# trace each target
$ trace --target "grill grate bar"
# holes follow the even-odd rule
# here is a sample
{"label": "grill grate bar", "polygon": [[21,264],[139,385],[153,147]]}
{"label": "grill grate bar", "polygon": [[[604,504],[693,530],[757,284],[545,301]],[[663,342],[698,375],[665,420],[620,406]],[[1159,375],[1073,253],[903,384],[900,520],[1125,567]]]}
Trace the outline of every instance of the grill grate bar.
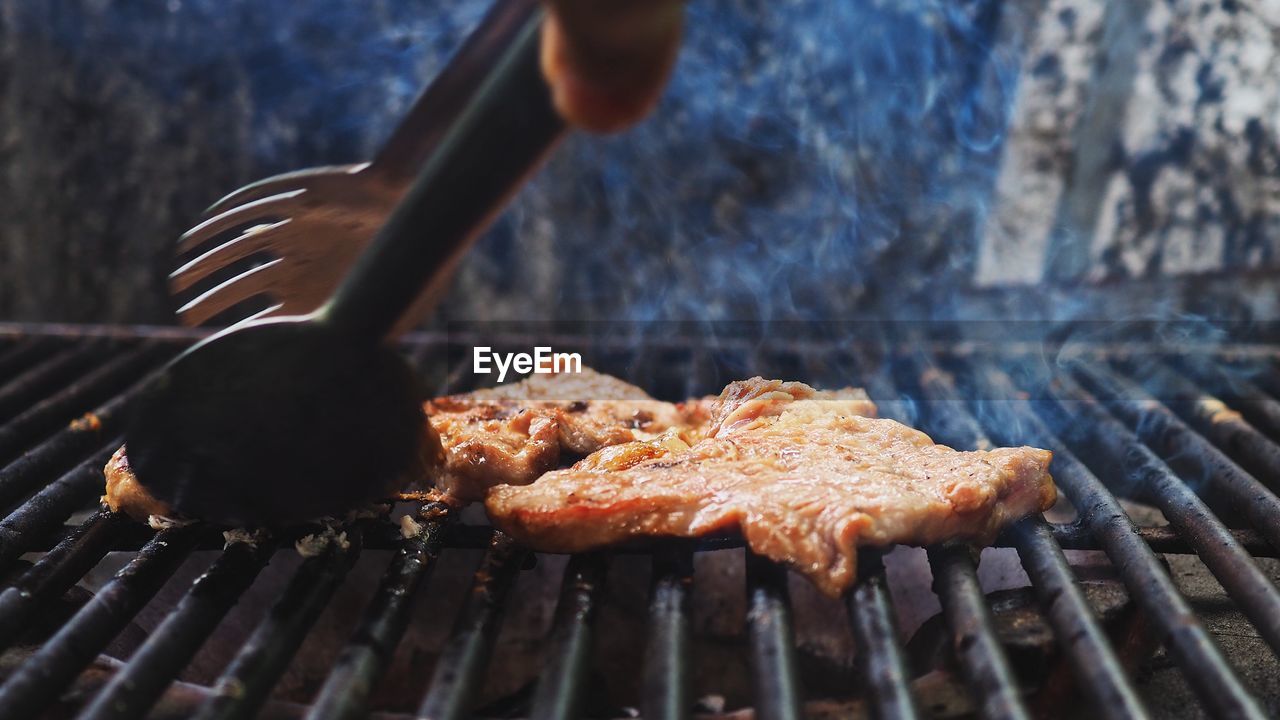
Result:
{"label": "grill grate bar", "polygon": [[[1163,525],[1137,528],[1135,534],[1156,553],[1183,555],[1195,554],[1195,549],[1172,527]],[[1102,546],[1089,530],[1076,522],[1048,524],[1056,541],[1064,550],[1103,550]],[[445,530],[442,546],[449,549],[484,549],[488,543],[474,543],[476,536],[492,536],[492,528],[484,525],[453,525]],[[1277,558],[1280,554],[1256,530],[1249,528],[1230,528],[1229,533],[1254,558]],[[136,523],[126,523],[124,530],[109,543],[108,551],[135,552],[154,534],[147,526]],[[47,552],[73,532],[75,527],[55,526],[38,531],[23,544],[24,552]],[[402,545],[399,528],[386,527],[365,535],[363,545],[366,550],[380,550],[399,551]],[[697,552],[737,549],[746,546],[741,538],[724,535],[694,540],[690,546]],[[220,531],[207,528],[198,537],[194,550],[220,551],[225,543]],[[655,548],[634,541],[611,548],[614,555],[652,555]],[[1015,547],[1013,538],[1006,532],[995,537],[991,547]],[[281,537],[281,548],[292,548],[293,537]]]}
{"label": "grill grate bar", "polygon": [[42,557],[12,585],[0,592],[0,649],[9,648],[27,628],[27,622],[50,601],[55,599],[75,584],[105,556],[111,547],[111,541],[123,528],[124,518],[112,513],[100,511],[73,530],[54,548]]}
{"label": "grill grate bar", "polygon": [[56,473],[65,470],[68,465],[97,450],[93,456],[97,457],[107,450],[103,465],[123,441],[122,437],[113,438],[114,447],[103,448],[101,444],[104,437],[109,438],[110,428],[95,422],[75,423],[51,438],[0,471],[0,508],[11,508],[29,495],[36,491]]}
{"label": "grill grate bar", "polygon": [[[1010,532],[1022,563],[1048,613],[1049,620],[1076,676],[1089,687],[1095,709],[1104,716],[1117,720],[1148,717],[1136,690],[1127,678],[1088,602],[1075,581],[1070,567],[1043,516],[1035,516],[1017,523]],[[976,418],[968,411],[950,376],[930,366],[922,375],[921,386],[929,405],[931,421],[941,421],[940,437],[962,447],[989,448],[993,445]]]}
{"label": "grill grate bar", "polygon": [[434,503],[421,508],[419,515],[427,520],[418,533],[404,541],[385,573],[377,591],[354,634],[339,656],[307,715],[311,720],[364,717],[367,713],[370,695],[384,672],[409,622],[415,597],[430,577],[443,546],[445,530],[451,519],[447,505]]}
{"label": "grill grate bar", "polygon": [[900,646],[882,561],[878,552],[864,551],[859,554],[859,571],[862,576],[846,601],[855,639],[857,671],[863,688],[868,694],[874,717],[880,720],[909,720],[920,716],[910,689],[910,675]]}
{"label": "grill grate bar", "polygon": [[102,468],[121,441],[117,439],[77,466],[40,490],[25,503],[0,521],[0,569],[6,568],[30,547],[30,543],[42,532],[60,523],[79,508],[95,493],[100,493],[103,485]]}
{"label": "grill grate bar", "polygon": [[1073,672],[1089,687],[1091,705],[1101,716],[1118,720],[1149,717],[1122,665],[1112,650],[1105,634],[1094,615],[1047,523],[1041,518],[1033,518],[1017,523],[1013,529],[1021,562],[1047,609],[1048,616],[1057,636],[1071,662]]}
{"label": "grill grate bar", "polygon": [[[965,681],[978,697],[982,715],[990,720],[1001,718],[1025,719],[1029,716],[1007,658],[996,637],[992,618],[976,576],[976,562],[964,547],[934,546],[927,550],[933,577],[933,588],[940,601],[947,626],[954,634],[954,649]],[[941,435],[970,436],[975,444],[980,431],[961,415],[936,413],[941,423],[937,430]],[[891,406],[889,412],[910,414],[910,417],[894,417],[902,422],[914,421],[916,410],[887,376],[882,373],[877,379],[877,391],[903,400]],[[935,384],[942,376],[925,361],[924,370],[915,374],[921,382],[923,390],[936,393],[945,390]],[[906,365],[921,370],[918,359]],[[938,399],[930,404],[937,406],[949,401]]]}
{"label": "grill grate bar", "polygon": [[[1268,366],[1251,366],[1243,370],[1220,367],[1206,359],[1198,361],[1185,359],[1176,363],[1178,367],[1222,395],[1224,399],[1237,406],[1261,430],[1273,437],[1280,437],[1280,402],[1274,398],[1280,395],[1280,382]],[[1243,377],[1242,373],[1247,373],[1249,377]]]}
{"label": "grill grate bar", "polygon": [[[1112,412],[1129,424],[1148,445],[1161,451],[1165,460],[1171,467],[1182,468],[1198,477],[1206,477],[1212,490],[1220,491],[1237,511],[1243,514],[1273,546],[1280,547],[1280,500],[1255,478],[1246,472],[1210,442],[1190,428],[1172,412],[1131,382],[1115,375],[1102,367],[1081,365],[1079,369],[1094,385],[1094,389],[1113,401],[1110,405]],[[1131,398],[1137,402],[1125,402]]]}
{"label": "grill grate bar", "polygon": [[0,509],[9,507],[50,479],[51,475],[73,464],[75,460],[98,448],[102,438],[120,434],[130,406],[137,396],[154,375],[148,374],[117,395],[26,452],[22,456],[0,469]]}
{"label": "grill grate bar", "polygon": [[33,405],[0,428],[0,463],[12,460],[33,442],[75,416],[82,408],[102,401],[121,390],[146,367],[154,365],[160,353],[167,350],[163,345],[145,343],[108,360],[51,396]]}
{"label": "grill grate bar", "polygon": [[801,706],[802,691],[799,683],[786,569],[748,550],[746,571],[748,592],[747,625],[752,654],[752,667],[755,690],[755,715],[765,720],[798,720],[802,717]]}
{"label": "grill grate bar", "polygon": [[1218,716],[1236,718],[1261,718],[1266,716],[1237,675],[1230,668],[1218,647],[1177,589],[1152,549],[1140,539],[1137,528],[1113,494],[1058,438],[1030,408],[997,399],[1018,397],[1019,391],[1009,376],[990,363],[970,373],[984,398],[996,398],[983,408],[993,430],[1008,433],[998,438],[1008,443],[1031,442],[1054,452],[1055,481],[1078,511],[1082,524],[1094,533],[1135,599],[1159,629],[1162,640],[1201,700]]}
{"label": "grill grate bar", "polygon": [[37,717],[62,691],[93,660],[159,589],[186,557],[195,533],[193,526],[162,531],[104,587],[99,591],[51,638],[38,649],[0,688],[0,705],[9,717]]}
{"label": "grill grate bar", "polygon": [[460,720],[468,716],[499,630],[506,598],[523,563],[529,556],[528,552],[502,533],[495,533],[488,554],[475,576],[468,600],[438,660],[426,695],[418,714],[435,720]]}
{"label": "grill grate bar", "polygon": [[45,337],[25,338],[0,352],[0,377],[10,377],[33,364],[38,362],[56,350],[57,346],[52,338]]}
{"label": "grill grate bar", "polygon": [[211,698],[195,716],[200,720],[254,717],[332,596],[360,554],[362,534],[359,524],[345,527],[346,543],[333,539],[321,554],[307,558],[298,569],[278,601],[273,605],[242,648],[218,679]]}
{"label": "grill grate bar", "polygon": [[1123,424],[1108,413],[1094,397],[1068,377],[1060,376],[1054,381],[1057,386],[1054,392],[1061,398],[1068,398],[1080,416],[1089,421],[1077,426],[1090,428],[1094,439],[1125,472],[1125,476],[1137,480],[1139,487],[1191,543],[1206,566],[1219,581],[1273,650],[1280,652],[1280,594],[1227,529],[1212,513],[1205,503]]}
{"label": "grill grate bar", "polygon": [[168,614],[121,670],[116,673],[79,717],[85,720],[100,720],[142,717],[155,703],[170,683],[194,656],[228,611],[253,582],[274,551],[274,545],[265,541],[261,543],[233,542],[191,586],[182,600]]}
{"label": "grill grate bar", "polygon": [[580,717],[584,697],[584,683],[590,655],[592,626],[607,575],[608,563],[603,555],[593,553],[573,556],[566,567],[562,590],[557,607],[550,644],[551,654],[535,690],[531,715],[534,720],[570,719]]}
{"label": "grill grate bar", "polygon": [[1161,364],[1144,368],[1154,386],[1179,394],[1176,410],[1186,413],[1196,430],[1210,439],[1259,481],[1267,485],[1273,492],[1280,488],[1280,446],[1272,441],[1219,398],[1204,392],[1194,383],[1167,365]]}
{"label": "grill grate bar", "polygon": [[994,631],[991,615],[977,578],[975,562],[968,547],[959,545],[930,546],[927,551],[934,578],[934,590],[940,599],[945,619],[954,636],[954,650],[960,661],[961,670],[967,682],[977,695],[981,715],[989,720],[1000,718],[1030,719],[1021,697],[1018,686]]}
{"label": "grill grate bar", "polygon": [[644,718],[658,720],[683,720],[689,717],[691,700],[689,645],[690,608],[693,585],[692,544],[676,542],[655,551],[653,560],[652,583],[648,617],[648,639],[643,662],[641,713]]}
{"label": "grill grate bar", "polygon": [[100,342],[91,342],[62,349],[46,360],[23,371],[0,387],[0,423],[7,423],[39,397],[52,390],[92,360],[105,355],[106,345]]}
{"label": "grill grate bar", "polygon": [[[1154,553],[1194,555],[1196,549],[1175,529],[1169,526],[1137,527],[1132,534],[1147,544]],[[1077,550],[1096,550],[1105,549],[1088,528],[1073,524],[1050,524],[1051,529],[1058,544],[1064,549]],[[1231,536],[1254,557],[1278,557],[1279,553],[1253,529],[1229,529]],[[1012,542],[1003,536],[996,540],[996,546],[1008,546]]]}

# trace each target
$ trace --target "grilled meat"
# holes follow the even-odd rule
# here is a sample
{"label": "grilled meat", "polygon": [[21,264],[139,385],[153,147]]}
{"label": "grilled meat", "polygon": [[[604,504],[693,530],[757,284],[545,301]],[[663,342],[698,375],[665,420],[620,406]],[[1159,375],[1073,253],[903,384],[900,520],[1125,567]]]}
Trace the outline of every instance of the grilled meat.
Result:
{"label": "grilled meat", "polygon": [[464,500],[480,500],[491,486],[503,484],[525,485],[560,465],[563,459],[584,456],[608,446],[654,439],[666,432],[693,442],[706,418],[704,406],[700,403],[676,404],[655,400],[639,388],[584,367],[580,373],[536,375],[516,384],[430,400],[425,409],[442,445],[442,464],[430,470],[436,484],[451,495]]}
{"label": "grilled meat", "polygon": [[[422,476],[461,500],[479,500],[493,484],[527,484],[548,470],[608,446],[663,437],[668,442],[692,443],[708,420],[709,403],[703,401],[675,404],[654,400],[641,389],[616,378],[585,368],[579,373],[536,374],[518,383],[430,400],[424,405],[429,418]],[[133,474],[122,447],[105,468],[107,479],[105,501],[112,508],[144,521],[151,515],[166,515],[169,508],[151,496]]]}
{"label": "grilled meat", "polygon": [[125,447],[121,446],[113,455],[104,469],[106,484],[102,500],[112,511],[123,512],[134,518],[145,523],[151,515],[170,518],[173,514],[171,508],[165,503],[153,497],[139,481],[129,465]]}
{"label": "grilled meat", "polygon": [[699,536],[725,531],[740,531],[753,551],[792,566],[829,595],[836,596],[854,583],[857,546],[899,543],[926,544],[958,538],[989,542],[1001,527],[1023,516],[1049,508],[1056,496],[1048,470],[1051,452],[1028,447],[962,452],[936,444],[923,433],[893,421],[864,417],[857,400],[833,399],[802,384],[753,379],[729,385],[714,405],[706,435],[685,451],[671,447],[641,452],[633,446],[610,447],[568,469],[549,472],[530,487],[496,487],[488,493],[486,508],[495,525],[536,549],[555,552],[579,552],[641,536]]}
{"label": "grilled meat", "polygon": [[691,447],[688,441],[723,432],[725,427],[737,427],[757,409],[768,413],[766,405],[775,404],[778,399],[823,402],[828,408],[849,414],[875,418],[878,409],[862,389],[848,388],[835,391],[818,391],[803,383],[772,380],[766,381],[758,379],[745,383],[736,383],[725,390],[738,395],[726,399],[710,396],[681,404],[684,409],[696,405],[702,423],[691,431],[672,429],[652,439],[625,443],[602,448],[574,465],[575,470],[623,470],[646,460],[687,452]]}
{"label": "grilled meat", "polygon": [[[860,389],[819,392],[803,384],[763,381],[751,386],[752,396],[698,399],[676,404],[655,400],[639,388],[584,367],[580,373],[536,375],[518,383],[430,400],[424,405],[429,418],[422,475],[459,500],[478,500],[495,484],[525,485],[565,462],[585,456],[582,468],[621,470],[646,460],[686,451],[708,432],[741,425],[754,412],[767,415],[778,396],[836,403],[847,413],[873,416],[876,408]],[[106,504],[144,522],[150,515],[169,515],[168,506],[151,496],[132,473],[123,446],[106,466]],[[726,392],[741,390],[734,384]]]}

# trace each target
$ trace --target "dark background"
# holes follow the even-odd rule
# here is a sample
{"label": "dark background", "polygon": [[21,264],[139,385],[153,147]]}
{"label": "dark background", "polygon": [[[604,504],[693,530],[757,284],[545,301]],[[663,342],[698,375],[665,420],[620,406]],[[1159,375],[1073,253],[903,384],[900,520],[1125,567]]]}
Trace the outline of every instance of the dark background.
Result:
{"label": "dark background", "polygon": [[[573,137],[472,254],[441,314],[448,320],[980,318],[1277,317],[1274,279],[1280,194],[1278,19],[1246,2],[961,1],[697,0],[689,5],[688,37],[671,87],[654,117],[621,137]],[[289,169],[366,160],[487,4],[473,1],[242,1],[0,0],[0,320],[171,323],[165,284],[173,241],[211,201],[250,180]]]}

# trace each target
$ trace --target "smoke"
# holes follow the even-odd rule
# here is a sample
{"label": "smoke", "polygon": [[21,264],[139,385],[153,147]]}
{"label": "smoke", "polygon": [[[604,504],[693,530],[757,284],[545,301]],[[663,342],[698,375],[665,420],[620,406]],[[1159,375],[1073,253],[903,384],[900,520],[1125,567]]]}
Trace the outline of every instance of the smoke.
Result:
{"label": "smoke", "polygon": [[880,317],[933,318],[953,315],[953,297],[971,278],[978,230],[983,224],[1016,81],[1018,58],[996,47],[1000,18],[990,2],[961,4],[938,1],[832,3],[818,0],[765,1],[690,3],[687,37],[666,97],[650,120],[614,138],[575,136],[519,200],[508,227],[487,238],[451,306],[450,318],[488,319],[507,310],[499,293],[468,296],[466,292],[498,277],[531,296],[555,295],[553,308],[531,303],[509,309],[513,318],[605,319],[644,323],[663,321],[810,321]]}
{"label": "smoke", "polygon": [[[1027,34],[1065,19],[1028,16],[1039,3],[933,0],[834,2],[827,0],[710,0],[688,4],[687,38],[670,87],[654,116],[624,135],[573,137],[472,253],[439,320],[621,321],[653,334],[673,320],[716,334],[724,321],[821,323],[834,320],[1171,319],[1191,310],[1213,322],[1255,308],[1275,317],[1280,297],[1267,277],[1199,283],[1133,282],[1111,288],[1065,285],[974,292],[978,239],[987,223],[1023,68],[1044,64],[1027,56]],[[68,247],[65,272],[11,270],[12,277],[67,278],[58,292],[26,293],[52,307],[51,296],[89,309],[89,297],[149,283],[113,304],[112,319],[159,320],[169,317],[164,284],[172,241],[208,203],[239,185],[272,173],[315,165],[367,160],[487,7],[487,0],[345,3],[219,3],[185,0],[129,6],[83,0],[52,4],[14,4],[7,8],[9,52],[33,59],[9,80],[16,192],[7,224],[27,254]],[[1275,158],[1264,152],[1246,163],[1268,178]],[[1270,137],[1264,125],[1236,122],[1248,132]],[[1266,183],[1238,182],[1269,199]],[[1248,45],[1250,59],[1267,48],[1260,40]],[[1221,93],[1248,85],[1244,75]]]}

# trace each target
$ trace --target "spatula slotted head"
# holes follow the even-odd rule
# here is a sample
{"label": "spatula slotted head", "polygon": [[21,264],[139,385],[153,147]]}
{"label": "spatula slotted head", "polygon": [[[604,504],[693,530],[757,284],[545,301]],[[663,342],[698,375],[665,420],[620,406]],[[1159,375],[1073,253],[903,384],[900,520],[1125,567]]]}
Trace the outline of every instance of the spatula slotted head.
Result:
{"label": "spatula slotted head", "polygon": [[388,497],[419,467],[425,422],[413,373],[393,349],[356,342],[322,325],[285,319],[264,320],[208,339],[177,358],[140,397],[126,437],[127,455],[139,481],[155,496],[185,516],[234,525],[281,525],[342,514],[366,502]]}

